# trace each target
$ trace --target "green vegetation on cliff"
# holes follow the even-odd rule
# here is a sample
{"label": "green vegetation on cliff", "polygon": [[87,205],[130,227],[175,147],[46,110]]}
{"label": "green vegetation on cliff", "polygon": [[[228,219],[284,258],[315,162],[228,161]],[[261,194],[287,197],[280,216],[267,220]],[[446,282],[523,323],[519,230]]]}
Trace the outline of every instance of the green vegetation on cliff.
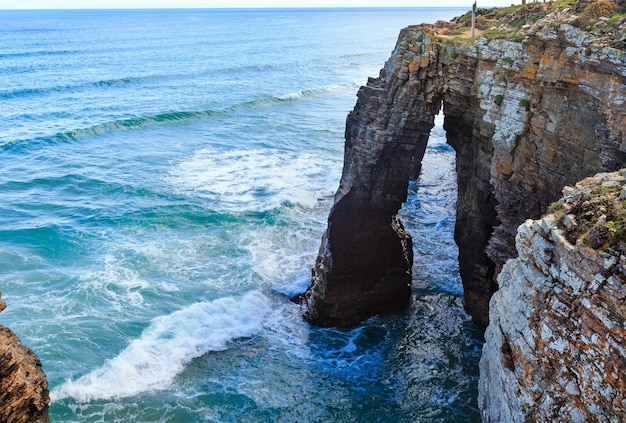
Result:
{"label": "green vegetation on cliff", "polygon": [[542,3],[530,3],[526,5],[516,5],[504,8],[478,8],[475,20],[475,35],[471,37],[471,11],[447,23],[441,22],[435,25],[435,31],[438,36],[456,41],[472,42],[481,36],[490,39],[502,39],[516,41],[521,41],[531,32],[542,26],[553,23],[562,24],[569,24],[594,35],[597,43],[622,50],[626,48],[626,8],[623,4],[608,0],[601,0],[593,2],[570,0],[559,0],[554,2]]}
{"label": "green vegetation on cliff", "polygon": [[575,244],[579,241],[592,248],[601,250],[614,249],[621,251],[626,251],[626,193],[622,189],[622,184],[626,178],[622,175],[615,176],[607,181],[597,177],[587,179],[577,184],[576,188],[582,191],[582,194],[567,197],[551,205],[548,212],[554,215],[566,238],[570,243]]}

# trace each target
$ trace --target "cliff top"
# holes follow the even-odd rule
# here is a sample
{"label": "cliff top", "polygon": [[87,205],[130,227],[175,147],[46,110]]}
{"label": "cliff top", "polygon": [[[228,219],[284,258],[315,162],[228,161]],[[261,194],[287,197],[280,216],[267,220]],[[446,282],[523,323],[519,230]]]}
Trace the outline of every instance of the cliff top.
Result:
{"label": "cliff top", "polygon": [[626,168],[618,172],[599,174],[579,182],[573,187],[565,187],[563,191],[564,197],[551,205],[549,212],[555,216],[558,226],[562,229],[567,240],[573,244],[579,243],[598,250],[612,250],[618,252],[626,252]]}
{"label": "cliff top", "polygon": [[471,37],[471,11],[454,19],[450,22],[438,21],[433,27],[434,34],[439,37],[467,42],[472,42],[480,36],[490,39],[507,39],[521,41],[529,34],[537,31],[546,26],[551,26],[557,24],[569,24],[593,35],[594,39],[593,44],[611,47],[622,50],[626,49],[626,2],[622,0],[609,1],[605,0],[590,2],[583,0],[559,0],[554,2],[544,3],[532,3],[525,5],[518,5],[505,8],[478,8],[475,21],[476,34],[474,38]]}

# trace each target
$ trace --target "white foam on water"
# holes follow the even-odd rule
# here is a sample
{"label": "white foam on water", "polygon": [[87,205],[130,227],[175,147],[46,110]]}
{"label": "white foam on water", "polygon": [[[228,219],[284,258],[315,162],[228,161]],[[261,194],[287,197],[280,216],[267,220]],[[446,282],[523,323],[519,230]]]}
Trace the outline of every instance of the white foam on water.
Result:
{"label": "white foam on water", "polygon": [[309,360],[311,356],[309,343],[310,327],[302,318],[302,308],[297,304],[286,301],[279,307],[275,308],[264,322],[264,328],[263,337],[268,340],[270,345],[274,348],[296,357]]}
{"label": "white foam on water", "polygon": [[[116,267],[123,267],[150,269],[159,274],[173,280],[182,278],[186,279],[191,278],[202,272],[199,262],[205,257],[198,257],[198,244],[201,242],[196,239],[181,239],[180,233],[165,230],[157,231],[150,229],[137,228],[130,234],[123,235],[117,234],[108,238],[107,250],[111,252],[105,257],[105,272],[110,272],[114,277]],[[179,291],[180,289],[170,281],[170,283],[164,282],[158,284],[160,288],[166,291]],[[151,280],[149,286],[154,289],[156,287],[155,282]],[[131,283],[120,281],[116,284],[125,285]],[[118,275],[123,276],[124,272],[117,271]]]}
{"label": "white foam on water", "polygon": [[319,232],[307,227],[304,221],[302,225],[294,226],[294,231],[288,231],[283,228],[270,227],[257,232],[248,234],[240,240],[239,245],[249,250],[252,257],[250,261],[256,274],[260,276],[265,283],[269,284],[274,292],[291,297],[304,292],[310,282],[311,267],[314,262],[319,246],[322,228],[320,223]]}
{"label": "white foam on water", "polygon": [[121,398],[136,395],[142,392],[167,388],[190,361],[211,351],[219,351],[227,349],[230,342],[238,338],[253,336],[262,330],[265,318],[271,311],[270,300],[259,291],[252,291],[239,298],[228,297],[209,302],[197,303],[168,315],[155,318],[139,338],[132,341],[128,347],[101,367],[75,380],[69,380],[51,391],[51,401],[57,401],[67,398],[73,398],[80,402],[102,399]]}
{"label": "white foam on water", "polygon": [[315,89],[305,90],[287,93],[288,94],[279,95],[277,98],[281,100],[297,100],[314,97],[329,93],[346,92],[353,93],[357,91],[359,87],[358,83],[355,82],[350,84],[335,84],[328,86]]}
{"label": "white foam on water", "polygon": [[286,203],[307,208],[314,208],[321,199],[334,194],[339,176],[338,172],[333,171],[322,165],[327,159],[313,153],[297,153],[285,151],[271,151],[267,149],[258,149],[227,151],[219,151],[209,148],[198,151],[188,161],[184,161],[170,171],[168,180],[179,190],[185,192],[190,191],[192,195],[210,200],[215,209],[229,212],[254,211],[265,211],[277,208]]}
{"label": "white foam on water", "polygon": [[[294,297],[305,292],[311,282],[311,278],[310,277],[302,277],[295,279],[290,282],[282,284],[276,284],[272,286],[272,290],[277,293],[286,296],[290,298]],[[308,274],[310,275],[310,269],[307,268]]]}
{"label": "white foam on water", "polygon": [[96,296],[107,298],[114,308],[119,311],[129,306],[135,307],[142,307],[144,300],[142,291],[149,288],[149,283],[145,280],[141,278],[137,271],[127,266],[121,261],[112,255],[108,254],[103,257],[104,268],[83,273],[79,276],[81,280],[80,290],[96,292]]}
{"label": "white foam on water", "polygon": [[319,250],[320,241],[326,225],[328,212],[332,203],[332,195],[323,199],[314,209],[304,209],[300,207],[284,207],[276,219],[270,223],[261,225],[253,231],[242,232],[236,242],[238,247],[247,250],[250,254],[249,262],[256,276],[260,277],[264,285],[270,287],[274,292],[288,297],[292,297],[304,292],[310,283],[311,269]]}
{"label": "white foam on water", "polygon": [[249,367],[240,369],[235,376],[226,380],[221,378],[220,382],[225,384],[226,390],[234,390],[238,393],[252,399],[259,408],[273,408],[294,407],[304,398],[310,398],[315,395],[317,385],[313,379],[304,376],[310,374],[309,364],[313,359],[310,354],[309,336],[310,330],[308,325],[302,318],[300,307],[296,304],[286,301],[279,302],[264,322],[264,329],[259,336],[266,340],[263,361],[253,360]]}

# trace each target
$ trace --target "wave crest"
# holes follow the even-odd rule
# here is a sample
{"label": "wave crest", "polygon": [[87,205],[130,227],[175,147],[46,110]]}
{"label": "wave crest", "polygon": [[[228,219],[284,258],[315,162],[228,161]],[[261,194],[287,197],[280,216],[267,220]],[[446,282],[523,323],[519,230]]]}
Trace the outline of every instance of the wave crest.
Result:
{"label": "wave crest", "polygon": [[69,380],[52,390],[50,395],[53,402],[72,397],[80,402],[102,399],[121,398],[136,395],[142,392],[167,388],[191,360],[211,351],[220,351],[227,348],[228,343],[238,338],[253,336],[262,329],[264,319],[271,310],[269,299],[258,291],[252,291],[239,298],[223,298],[210,302],[200,302],[168,315],[155,318],[139,338],[134,340],[117,356],[108,361],[101,367],[75,380]]}
{"label": "wave crest", "polygon": [[[88,137],[94,137],[117,131],[133,130],[155,125],[161,125],[176,124],[198,119],[210,117],[223,117],[242,110],[258,109],[288,103],[294,103],[330,93],[355,89],[352,85],[339,84],[317,89],[307,90],[275,96],[271,95],[260,96],[254,100],[238,103],[220,110],[182,111],[170,111],[153,115],[130,118],[106,122],[86,127],[58,133],[49,137],[44,136],[32,139],[21,139],[10,141],[0,145],[0,151],[4,151],[23,144],[30,144],[32,141],[46,143],[68,142]],[[104,82],[114,84],[124,80],[106,81]]]}

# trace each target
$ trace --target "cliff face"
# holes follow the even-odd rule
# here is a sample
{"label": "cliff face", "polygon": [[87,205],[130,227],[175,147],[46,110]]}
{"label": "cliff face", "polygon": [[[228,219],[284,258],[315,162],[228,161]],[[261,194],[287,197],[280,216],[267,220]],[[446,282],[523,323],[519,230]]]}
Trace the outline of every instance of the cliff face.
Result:
{"label": "cliff face", "polygon": [[566,189],[555,213],[536,221],[529,220],[520,226],[517,235],[518,257],[507,262],[498,278],[500,289],[491,299],[490,323],[485,335],[486,341],[480,365],[481,371],[479,402],[485,422],[522,422],[527,421],[582,422],[588,421],[619,422],[626,420],[626,283],[625,229],[626,170],[612,174],[602,174]]}
{"label": "cliff face", "polygon": [[[0,325],[0,422],[23,423],[46,423],[50,421],[48,414],[49,395],[47,380],[41,366],[41,362],[31,350],[22,344],[12,331],[5,327]],[[0,300],[0,312],[7,306]]]}
{"label": "cliff face", "polygon": [[[441,102],[441,80],[438,76],[439,69],[428,62],[435,57],[430,50],[431,46],[426,46],[424,53],[410,68],[401,55],[394,55],[397,62],[389,62],[382,72],[385,76],[371,81],[359,91],[357,105],[347,118],[344,167],[342,177],[313,274],[311,286],[305,296],[308,307],[306,318],[320,325],[349,326],[379,312],[395,311],[405,306],[409,299],[413,258],[411,238],[404,230],[396,214],[406,199],[409,179],[418,174],[428,138]],[[416,66],[423,58],[424,64]]]}
{"label": "cliff face", "polygon": [[408,299],[411,263],[410,242],[395,215],[405,199],[408,179],[416,178],[434,116],[443,107],[448,142],[456,149],[459,188],[455,237],[459,247],[460,270],[465,292],[465,307],[479,325],[487,326],[489,299],[497,288],[495,280],[505,261],[515,256],[515,228],[528,218],[538,218],[550,203],[559,198],[562,187],[598,172],[615,170],[626,164],[626,60],[623,51],[611,47],[563,20],[558,10],[515,34],[516,40],[480,38],[472,43],[445,38],[447,24],[413,26],[402,30],[396,48],[377,79],[372,79],[360,90],[357,104],[347,120],[344,171],[313,273],[311,286],[305,295],[308,319],[314,323],[352,325],[370,315],[402,308]]}

